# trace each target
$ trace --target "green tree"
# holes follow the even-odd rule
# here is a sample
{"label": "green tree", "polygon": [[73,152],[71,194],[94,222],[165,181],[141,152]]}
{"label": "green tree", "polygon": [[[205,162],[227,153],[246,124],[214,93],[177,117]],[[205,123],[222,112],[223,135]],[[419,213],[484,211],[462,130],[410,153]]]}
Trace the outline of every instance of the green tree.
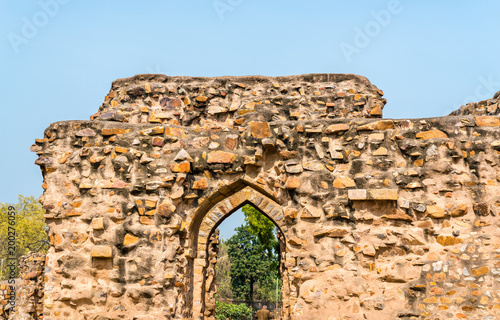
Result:
{"label": "green tree", "polygon": [[228,252],[231,262],[231,266],[230,271],[233,295],[237,299],[243,299],[246,301],[252,301],[255,285],[266,273],[267,265],[265,264],[267,256],[258,243],[258,238],[250,232],[246,226],[241,226],[236,229],[237,233],[228,240]]}
{"label": "green tree", "polygon": [[266,251],[269,259],[271,259],[270,268],[278,272],[279,272],[279,261],[278,257],[279,253],[279,243],[276,237],[277,228],[272,221],[251,205],[244,205],[242,209],[245,216],[246,227],[251,234],[257,237],[261,246],[261,249]]}
{"label": "green tree", "polygon": [[245,216],[245,223],[236,230],[236,234],[226,241],[220,240],[218,259],[216,266],[217,282],[216,300],[228,300],[233,299],[250,301],[257,300],[276,301],[276,285],[281,288],[281,283],[279,279],[279,243],[276,237],[277,229],[272,221],[251,205],[245,205],[242,209]]}
{"label": "green tree", "polygon": [[[9,258],[15,258],[17,267],[18,260],[21,256],[28,253],[32,249],[41,249],[40,252],[45,252],[48,247],[44,245],[44,241],[47,241],[46,226],[44,217],[45,211],[36,199],[32,196],[26,197],[19,195],[17,204],[13,205],[5,203],[0,203],[0,244],[0,279],[3,280],[8,279],[11,275],[8,266]],[[19,271],[16,268],[15,277]],[[14,210],[11,210],[13,206]]]}
{"label": "green tree", "polygon": [[216,267],[217,287],[217,291],[215,297],[218,300],[227,300],[232,299],[233,295],[232,294],[231,279],[230,274],[231,262],[229,258],[227,242],[223,239],[220,239],[218,246],[219,250]]}
{"label": "green tree", "polygon": [[256,234],[251,233],[248,225],[244,225],[236,229],[237,232],[227,241],[228,253],[231,263],[230,272],[233,298],[248,301],[252,301],[258,299],[274,300],[273,297],[275,282],[279,274],[274,266],[277,259],[277,255],[273,254],[269,257],[268,253],[260,242]]}
{"label": "green tree", "polygon": [[243,214],[244,212],[246,222],[250,232],[258,237],[259,241],[262,246],[268,253],[270,255],[277,252],[278,248],[278,242],[276,238],[276,227],[272,221],[251,205],[246,205],[242,207]]}

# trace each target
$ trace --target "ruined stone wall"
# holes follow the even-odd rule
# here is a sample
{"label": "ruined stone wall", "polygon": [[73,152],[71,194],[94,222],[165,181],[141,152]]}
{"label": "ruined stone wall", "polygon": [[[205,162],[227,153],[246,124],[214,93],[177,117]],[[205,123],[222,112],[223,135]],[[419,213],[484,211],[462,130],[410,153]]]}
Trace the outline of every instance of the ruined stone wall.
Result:
{"label": "ruined stone wall", "polygon": [[[13,298],[12,298],[15,294],[15,289],[13,291],[11,284],[8,283],[8,281],[4,281],[0,282],[0,320],[7,320],[13,309],[11,304],[9,303],[11,302]],[[16,289],[18,285],[14,284],[14,289],[15,287]],[[19,279],[15,279],[15,280],[18,284]]]}
{"label": "ruined stone wall", "polygon": [[38,320],[43,318],[43,302],[45,287],[44,279],[45,277],[45,269],[46,255],[42,253],[29,253],[21,258],[19,266],[20,268],[20,275],[19,273],[20,282],[19,287],[16,293],[16,307],[13,315],[8,319],[13,320],[21,319],[26,320]]}
{"label": "ruined stone wall", "polygon": [[480,102],[474,103],[469,103],[452,112],[450,115],[452,116],[465,115],[499,115],[500,113],[499,101],[500,95],[500,91],[495,94],[493,98],[485,100]]}
{"label": "ruined stone wall", "polygon": [[[16,320],[20,319],[27,320],[37,320],[43,318],[43,305],[45,266],[45,254],[41,253],[30,253],[21,257],[19,264],[19,278],[15,279],[15,284],[11,285],[7,280],[0,284],[0,320]],[[15,308],[13,308],[11,303],[12,295],[14,295]]]}
{"label": "ruined stone wall", "polygon": [[500,307],[497,282],[500,242],[496,217],[500,210],[499,185],[500,117],[461,115],[430,119],[396,120],[369,119],[382,117],[383,93],[362,77],[350,75],[312,75],[273,78],[253,77],[193,78],[145,75],[115,81],[99,112],[89,121],[68,121],[52,124],[33,147],[44,176],[42,203],[46,210],[51,244],[46,272],[44,315],[45,319],[201,319],[206,306],[205,292],[213,289],[202,285],[212,269],[209,237],[225,217],[249,202],[273,220],[283,234],[285,245],[282,262],[284,319],[344,319],[495,318]]}

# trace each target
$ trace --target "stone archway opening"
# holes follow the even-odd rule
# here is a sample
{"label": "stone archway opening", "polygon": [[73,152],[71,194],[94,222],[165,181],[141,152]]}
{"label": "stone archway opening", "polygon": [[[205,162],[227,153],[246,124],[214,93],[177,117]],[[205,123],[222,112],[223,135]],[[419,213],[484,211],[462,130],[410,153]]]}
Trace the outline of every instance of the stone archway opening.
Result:
{"label": "stone archway opening", "polygon": [[[208,266],[205,281],[205,311],[213,309],[217,302],[233,304],[244,304],[252,309],[254,313],[265,305],[275,315],[280,315],[282,295],[281,291],[282,283],[280,266],[285,262],[281,260],[281,253],[286,248],[283,233],[273,221],[249,202],[245,202],[231,214],[226,215],[213,229],[207,249]],[[240,220],[229,222],[236,216],[240,216]],[[233,230],[233,234],[228,236],[228,228]]]}
{"label": "stone archway opening", "polygon": [[287,250],[286,239],[286,226],[284,222],[283,210],[280,205],[270,198],[249,186],[220,201],[207,212],[199,225],[191,230],[198,231],[198,239],[193,239],[195,244],[193,270],[193,319],[214,319],[215,310],[216,276],[216,268],[219,239],[218,228],[228,217],[246,205],[250,205],[275,225],[277,231],[276,235],[279,246],[279,276],[281,281],[279,296],[279,319],[289,319],[289,309],[290,281],[287,270],[285,267]]}

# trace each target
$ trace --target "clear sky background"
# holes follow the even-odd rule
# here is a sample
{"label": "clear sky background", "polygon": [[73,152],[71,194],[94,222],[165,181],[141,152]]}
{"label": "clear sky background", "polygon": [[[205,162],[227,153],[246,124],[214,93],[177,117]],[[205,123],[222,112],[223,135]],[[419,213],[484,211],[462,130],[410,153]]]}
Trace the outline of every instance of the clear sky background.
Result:
{"label": "clear sky background", "polygon": [[99,1],[91,0],[0,0],[0,105],[2,109],[0,173],[0,202],[16,202],[18,194],[39,196],[41,192],[41,172],[33,163],[37,156],[28,151],[35,138],[42,138],[44,129],[52,122],[64,120],[86,120],[97,111],[113,80],[142,73],[158,73],[193,76],[252,75],[276,76],[310,73],[353,73],[363,75],[385,92],[388,103],[383,111],[386,118],[420,118],[446,115],[467,101],[488,99],[500,88],[500,18],[500,2],[492,0],[467,1],[463,0],[358,0],[354,1],[236,0],[179,1],[157,0],[144,1],[114,0]]}

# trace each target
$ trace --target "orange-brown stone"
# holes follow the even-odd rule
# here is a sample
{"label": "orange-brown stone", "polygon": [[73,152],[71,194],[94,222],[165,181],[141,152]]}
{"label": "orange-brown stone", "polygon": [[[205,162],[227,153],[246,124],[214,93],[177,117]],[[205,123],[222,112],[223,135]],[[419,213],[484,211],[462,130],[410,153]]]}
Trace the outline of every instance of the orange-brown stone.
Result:
{"label": "orange-brown stone", "polygon": [[336,188],[342,189],[345,188],[356,187],[355,181],[352,179],[351,178],[342,176],[343,177],[339,177],[334,180],[333,185]]}
{"label": "orange-brown stone", "polygon": [[111,258],[113,255],[113,251],[111,246],[93,246],[91,250],[91,257],[96,258]]}
{"label": "orange-brown stone", "polygon": [[170,168],[172,172],[177,173],[185,173],[190,172],[191,168],[190,162],[186,161],[186,162],[177,163],[173,163],[169,165]]}
{"label": "orange-brown stone", "polygon": [[358,131],[362,131],[369,130],[367,131],[376,130],[384,130],[395,129],[394,121],[390,120],[382,120],[380,121],[374,122],[364,125],[358,127],[357,129]]}
{"label": "orange-brown stone", "polygon": [[127,233],[124,238],[123,245],[132,245],[137,243],[139,239],[139,238],[133,235],[134,234]]}
{"label": "orange-brown stone", "polygon": [[493,116],[476,116],[475,118],[477,127],[478,126],[500,126],[500,118]]}
{"label": "orange-brown stone", "polygon": [[185,130],[180,128],[168,127],[166,127],[165,130],[165,135],[168,136],[185,137],[187,136]]}
{"label": "orange-brown stone", "polygon": [[237,159],[238,155],[233,153],[226,152],[218,150],[219,151],[213,151],[208,154],[207,163],[216,163],[231,164]]}
{"label": "orange-brown stone", "polygon": [[448,137],[447,134],[439,130],[429,130],[431,131],[426,131],[418,133],[416,136],[417,139],[428,140],[428,139],[441,138],[446,138]]}
{"label": "orange-brown stone", "polygon": [[475,269],[472,270],[472,274],[475,276],[481,276],[487,274],[489,272],[489,268],[485,266]]}
{"label": "orange-brown stone", "polygon": [[460,204],[450,212],[450,215],[453,217],[459,217],[467,214],[468,210],[468,208],[466,204]]}
{"label": "orange-brown stone", "polygon": [[267,122],[249,122],[251,134],[254,138],[260,139],[270,137],[272,136],[269,123]]}
{"label": "orange-brown stone", "polygon": [[298,210],[294,208],[288,207],[285,210],[285,217],[290,219],[294,219],[296,218],[298,214]]}
{"label": "orange-brown stone", "polygon": [[445,217],[445,213],[443,209],[439,206],[427,206],[426,214],[432,218],[436,218],[436,219]]}
{"label": "orange-brown stone", "polygon": [[198,180],[193,183],[193,185],[192,189],[200,190],[204,190],[208,189],[208,182],[206,178],[202,178],[201,180]]}
{"label": "orange-brown stone", "polygon": [[103,128],[101,131],[102,135],[104,136],[108,136],[113,135],[126,133],[126,132],[130,130],[128,130],[120,128]]}
{"label": "orange-brown stone", "polygon": [[344,123],[340,123],[338,124],[334,124],[327,127],[324,131],[325,134],[331,134],[348,131],[349,129],[349,125]]}
{"label": "orange-brown stone", "polygon": [[291,176],[289,177],[288,177],[286,185],[287,189],[296,189],[300,187],[300,177]]}
{"label": "orange-brown stone", "polygon": [[462,243],[463,240],[459,238],[456,238],[452,236],[445,236],[441,235],[436,238],[437,242],[443,246],[449,246],[457,244]]}

